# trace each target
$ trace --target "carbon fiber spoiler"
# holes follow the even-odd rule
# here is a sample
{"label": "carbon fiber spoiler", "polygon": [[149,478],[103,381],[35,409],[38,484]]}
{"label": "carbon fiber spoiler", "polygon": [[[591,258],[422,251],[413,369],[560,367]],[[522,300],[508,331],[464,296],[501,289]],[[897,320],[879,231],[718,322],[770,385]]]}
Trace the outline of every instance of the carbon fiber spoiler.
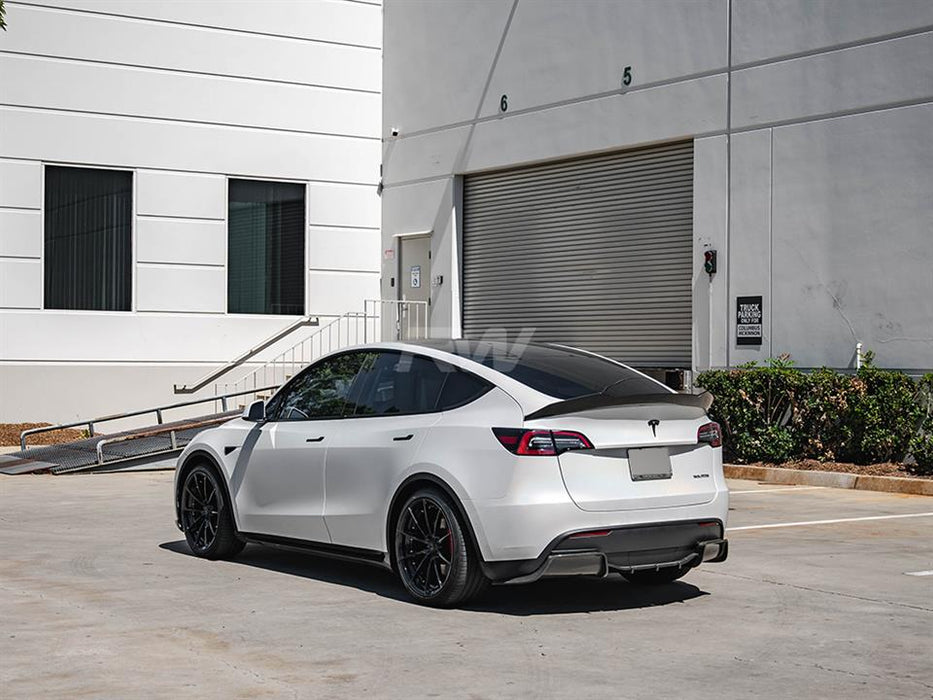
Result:
{"label": "carbon fiber spoiler", "polygon": [[713,395],[707,391],[699,395],[674,393],[668,394],[645,394],[629,396],[614,396],[603,394],[593,394],[553,403],[546,406],[525,416],[525,420],[530,420],[614,406],[645,404],[669,404],[700,408],[707,411],[713,402]]}

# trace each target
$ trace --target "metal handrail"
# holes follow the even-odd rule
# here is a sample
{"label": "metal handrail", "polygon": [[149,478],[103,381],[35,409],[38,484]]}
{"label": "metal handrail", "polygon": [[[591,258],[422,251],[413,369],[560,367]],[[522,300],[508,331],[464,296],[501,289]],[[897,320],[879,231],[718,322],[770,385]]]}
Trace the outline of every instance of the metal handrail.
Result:
{"label": "metal handrail", "polygon": [[274,381],[281,385],[290,376],[307,364],[328,353],[353,345],[389,339],[402,340],[421,338],[426,334],[428,303],[424,301],[390,300],[364,300],[364,310],[344,313],[318,329],[295,345],[234,381],[215,385],[215,393],[224,390]]}
{"label": "metal handrail", "polygon": [[[96,443],[97,465],[105,465],[103,453],[103,449],[105,445],[113,444],[126,441],[153,437],[169,433],[170,441],[170,449],[161,451],[157,454],[174,451],[178,449],[176,432],[177,433],[180,427],[177,426],[173,427],[165,427],[138,433],[117,436],[112,438],[106,438]],[[185,425],[182,429],[187,430],[194,428],[202,428],[222,422],[225,418],[213,418]],[[148,453],[147,457],[152,456]]]}
{"label": "metal handrail", "polygon": [[174,385],[174,394],[189,394],[194,393],[213,381],[239,366],[254,356],[293,332],[299,328],[306,326],[318,326],[320,321],[318,316],[305,316],[280,330],[257,345],[204,376],[191,385]]}
{"label": "metal handrail", "polygon": [[90,437],[95,437],[94,425],[100,423],[154,413],[160,426],[163,422],[163,411],[206,403],[221,402],[222,412],[228,412],[228,399],[239,396],[275,389],[278,385],[264,387],[235,392],[189,401],[175,403],[152,408],[116,414],[70,423],[34,428],[22,431],[20,435],[20,445],[23,452],[28,449],[26,439],[31,435],[58,430],[86,426]]}

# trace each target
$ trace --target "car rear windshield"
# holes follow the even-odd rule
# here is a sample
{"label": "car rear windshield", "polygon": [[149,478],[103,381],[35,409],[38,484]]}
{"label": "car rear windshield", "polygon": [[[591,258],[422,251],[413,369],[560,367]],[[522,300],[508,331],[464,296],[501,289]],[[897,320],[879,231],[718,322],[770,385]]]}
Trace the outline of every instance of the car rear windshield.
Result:
{"label": "car rear windshield", "polygon": [[560,347],[539,345],[526,345],[464,340],[457,340],[444,343],[429,343],[435,347],[478,362],[545,394],[561,399],[569,399],[587,395],[603,393],[620,397],[671,393],[664,386],[638,372],[603,358]]}

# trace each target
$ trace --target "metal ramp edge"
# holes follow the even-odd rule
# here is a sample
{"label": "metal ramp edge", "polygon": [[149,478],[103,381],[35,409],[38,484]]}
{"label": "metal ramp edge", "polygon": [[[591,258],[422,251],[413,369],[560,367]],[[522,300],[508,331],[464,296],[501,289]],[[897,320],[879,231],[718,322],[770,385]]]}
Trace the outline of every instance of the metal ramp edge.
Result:
{"label": "metal ramp edge", "polygon": [[0,473],[9,475],[46,472],[57,474],[91,470],[131,462],[136,463],[145,458],[164,457],[179,452],[201,431],[220,424],[240,415],[240,411],[235,410],[191,418],[135,429],[100,435],[64,443],[32,447],[5,455],[0,457]]}

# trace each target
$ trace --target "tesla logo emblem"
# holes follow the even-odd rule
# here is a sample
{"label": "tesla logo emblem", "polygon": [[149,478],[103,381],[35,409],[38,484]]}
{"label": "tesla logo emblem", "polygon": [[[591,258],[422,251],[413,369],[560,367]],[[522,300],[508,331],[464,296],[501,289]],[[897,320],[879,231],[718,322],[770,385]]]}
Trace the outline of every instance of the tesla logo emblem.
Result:
{"label": "tesla logo emblem", "polygon": [[651,427],[654,437],[658,436],[657,435],[657,428],[660,422],[660,419],[652,419],[648,421],[648,425]]}

